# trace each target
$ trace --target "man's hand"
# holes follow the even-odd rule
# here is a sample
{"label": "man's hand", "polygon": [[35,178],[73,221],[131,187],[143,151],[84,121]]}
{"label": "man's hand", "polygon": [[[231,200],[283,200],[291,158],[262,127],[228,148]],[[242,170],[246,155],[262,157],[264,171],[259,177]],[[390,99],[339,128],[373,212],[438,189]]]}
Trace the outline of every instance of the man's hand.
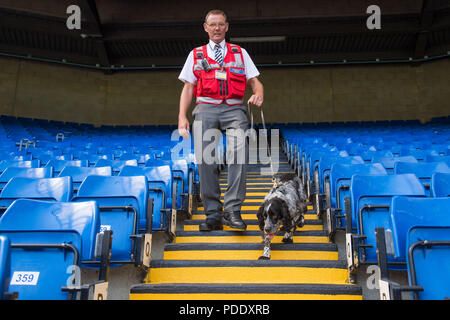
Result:
{"label": "man's hand", "polygon": [[257,79],[259,78],[255,77],[248,80],[248,84],[252,87],[253,94],[248,101],[248,105],[250,103],[259,107],[261,107],[263,102],[264,93],[264,89],[262,83]]}
{"label": "man's hand", "polygon": [[178,131],[181,137],[182,136],[184,138],[189,138],[190,134],[189,133],[189,129],[190,127],[188,119],[185,117],[179,117],[178,122]]}
{"label": "man's hand", "polygon": [[184,138],[189,138],[189,122],[186,115],[193,97],[193,93],[195,85],[186,81],[183,88],[180,98],[180,103],[178,119],[178,131],[180,135]]}
{"label": "man's hand", "polygon": [[255,94],[253,94],[248,101],[248,104],[250,104],[250,103],[259,107],[261,107],[263,102],[263,98]]}

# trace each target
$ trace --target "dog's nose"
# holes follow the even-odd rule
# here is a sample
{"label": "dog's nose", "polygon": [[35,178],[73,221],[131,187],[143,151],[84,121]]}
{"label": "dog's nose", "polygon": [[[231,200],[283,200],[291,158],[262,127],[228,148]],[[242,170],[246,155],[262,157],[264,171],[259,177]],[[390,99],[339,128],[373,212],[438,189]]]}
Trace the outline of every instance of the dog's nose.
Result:
{"label": "dog's nose", "polygon": [[270,233],[271,229],[272,228],[266,228],[264,229],[266,233]]}

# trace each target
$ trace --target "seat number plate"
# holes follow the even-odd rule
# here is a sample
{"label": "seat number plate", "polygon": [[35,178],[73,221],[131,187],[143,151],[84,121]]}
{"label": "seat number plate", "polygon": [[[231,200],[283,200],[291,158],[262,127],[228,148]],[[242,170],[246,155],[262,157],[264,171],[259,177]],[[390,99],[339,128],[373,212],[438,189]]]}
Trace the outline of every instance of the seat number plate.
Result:
{"label": "seat number plate", "polygon": [[11,279],[10,285],[33,285],[33,286],[37,285],[38,280],[40,272],[20,271],[15,271]]}

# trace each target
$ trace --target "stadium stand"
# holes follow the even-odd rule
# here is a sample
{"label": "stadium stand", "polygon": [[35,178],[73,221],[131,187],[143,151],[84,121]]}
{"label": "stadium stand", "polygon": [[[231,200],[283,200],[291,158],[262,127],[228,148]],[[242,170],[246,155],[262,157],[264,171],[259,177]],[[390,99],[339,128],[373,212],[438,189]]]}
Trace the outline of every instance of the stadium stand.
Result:
{"label": "stadium stand", "polygon": [[[258,174],[259,165],[253,165],[247,174],[248,179],[247,198],[242,214],[249,228],[242,237],[227,229],[206,235],[198,231],[198,225],[204,218],[200,199],[193,201],[198,193],[198,172],[193,151],[175,159],[172,149],[178,142],[169,140],[172,126],[99,127],[1,116],[1,127],[5,132],[0,149],[0,179],[4,186],[0,194],[0,204],[6,211],[0,219],[0,236],[9,238],[10,268],[2,268],[3,290],[8,298],[17,293],[18,299],[35,299],[37,287],[13,285],[5,279],[13,276],[21,259],[26,259],[16,245],[30,240],[28,233],[43,234],[40,243],[65,235],[65,231],[49,233],[44,218],[39,224],[36,217],[23,223],[18,209],[46,217],[53,208],[66,208],[87,203],[95,204],[92,232],[78,236],[79,266],[88,269],[100,268],[103,262],[92,253],[98,233],[112,230],[111,266],[130,264],[150,272],[143,284],[130,289],[130,298],[167,298],[166,292],[184,297],[181,292],[217,294],[237,291],[286,294],[294,289],[314,297],[329,297],[333,291],[337,298],[361,298],[360,286],[346,281],[357,281],[354,272],[361,265],[377,264],[388,269],[408,273],[413,299],[442,299],[449,296],[446,282],[437,280],[429,271],[433,263],[447,264],[448,254],[446,245],[428,246],[412,246],[417,240],[445,242],[448,229],[444,215],[450,193],[449,145],[450,137],[446,121],[437,121],[423,124],[405,121],[395,122],[333,123],[327,126],[319,124],[271,124],[272,128],[280,128],[280,172],[294,172],[305,181],[311,202],[304,229],[299,229],[293,237],[298,241],[287,251],[276,243],[272,256],[286,256],[290,262],[270,261],[269,264],[308,270],[316,283],[275,284],[235,283],[234,270],[251,266],[240,260],[254,259],[245,255],[260,250],[254,239],[259,237],[255,215],[258,205],[271,186],[271,179]],[[64,282],[60,279],[49,285],[42,297],[46,299],[66,299],[86,297],[86,288],[68,289],[65,282],[70,275],[65,274]],[[153,233],[161,231],[168,234],[170,243],[166,245],[163,260],[149,261]],[[203,274],[215,275],[214,267],[226,267],[231,278],[216,285],[201,283]],[[382,271],[380,298],[399,298],[398,285],[392,284]],[[349,250],[343,253],[348,259],[338,260],[335,236],[339,232],[345,235]],[[198,284],[193,284],[181,274],[183,267],[193,268]],[[182,230],[175,230],[178,213],[188,213]],[[380,241],[383,236],[387,254],[383,261],[377,253]],[[316,271],[332,265],[330,276],[326,282]],[[229,251],[231,261],[215,264],[206,257],[226,257]],[[54,262],[58,276],[67,270],[66,262]],[[40,250],[56,259],[62,249]],[[68,219],[76,211],[67,209],[63,216]],[[44,281],[48,270],[43,270],[38,279]],[[300,273],[294,273],[295,279],[307,281]],[[410,247],[414,247],[412,261],[407,252]],[[425,250],[431,260],[424,261],[422,257]],[[227,180],[221,171],[221,183]],[[168,284],[166,276],[176,280]],[[71,262],[74,256],[68,250]],[[300,260],[292,256],[303,256]]]}

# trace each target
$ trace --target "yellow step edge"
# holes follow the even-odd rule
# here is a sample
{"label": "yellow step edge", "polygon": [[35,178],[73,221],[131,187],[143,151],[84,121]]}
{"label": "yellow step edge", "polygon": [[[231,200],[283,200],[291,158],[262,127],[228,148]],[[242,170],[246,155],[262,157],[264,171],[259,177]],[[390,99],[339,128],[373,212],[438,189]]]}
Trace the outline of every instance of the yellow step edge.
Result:
{"label": "yellow step edge", "polygon": [[[245,206],[245,205],[241,207],[241,211],[252,210],[258,210],[260,206],[251,206],[253,205]],[[203,211],[204,209],[204,207],[200,206],[198,208],[197,206],[197,211]],[[309,210],[313,210],[313,206],[311,206],[313,205],[307,206],[308,211]],[[258,199],[254,199],[252,200],[256,200]]]}
{"label": "yellow step edge", "polygon": [[[262,241],[261,236],[244,236],[234,235],[232,236],[190,236],[176,237],[173,243],[237,243],[261,243]],[[329,243],[328,236],[294,236],[293,239],[294,243]],[[275,236],[271,243],[282,243],[283,236]]]}
{"label": "yellow step edge", "polygon": [[[261,196],[263,200],[263,198],[267,195],[267,192],[248,192],[246,193],[246,197],[249,196]],[[221,193],[221,196],[224,196],[224,193]]]}
{"label": "yellow step edge", "polygon": [[[267,185],[272,184],[272,182],[247,182],[246,185]],[[220,183],[220,186],[228,186],[228,184],[226,183]]]}
{"label": "yellow step edge", "polygon": [[[303,227],[299,228],[297,228],[297,231],[322,231],[323,229],[323,225],[304,225]],[[197,225],[184,225],[184,231],[199,231],[199,226]],[[247,231],[260,231],[259,226],[257,225],[247,225]],[[224,231],[235,231],[236,229],[231,228],[228,226],[224,225],[223,228]]]}
{"label": "yellow step edge", "polygon": [[327,268],[299,267],[288,267],[181,267],[153,268],[149,271],[146,282],[151,284],[166,283],[208,283],[212,284],[233,283],[247,284],[266,283],[286,284],[291,283],[318,284],[345,284],[348,277],[347,269]]}
{"label": "yellow step edge", "polygon": [[[256,220],[257,218],[256,213],[252,214],[248,214],[242,213],[241,214],[242,219],[247,220]],[[206,216],[203,214],[193,214],[191,219],[194,220],[205,220]],[[318,220],[318,218],[316,214],[305,214],[304,216],[305,220]]]}
{"label": "yellow step edge", "polygon": [[[182,250],[178,251],[164,251],[164,260],[257,260],[262,254],[262,250]],[[271,250],[271,260],[338,260],[338,252],[334,251],[318,251],[288,250],[284,251],[276,250]]]}
{"label": "yellow step edge", "polygon": [[337,295],[315,294],[278,294],[262,293],[256,294],[246,293],[242,294],[230,293],[226,293],[222,294],[218,293],[193,293],[181,294],[177,293],[145,294],[139,293],[141,294],[130,294],[130,300],[361,300],[363,299],[361,295]]}

